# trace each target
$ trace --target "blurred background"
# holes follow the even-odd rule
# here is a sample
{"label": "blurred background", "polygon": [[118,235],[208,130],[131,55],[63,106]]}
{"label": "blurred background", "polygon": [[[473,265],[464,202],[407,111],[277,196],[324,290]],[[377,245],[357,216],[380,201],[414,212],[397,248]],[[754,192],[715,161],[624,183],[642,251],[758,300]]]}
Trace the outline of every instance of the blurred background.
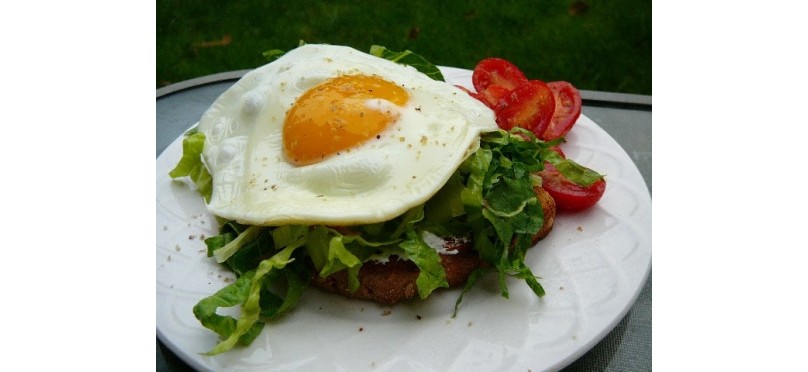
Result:
{"label": "blurred background", "polygon": [[367,52],[374,43],[395,51],[412,50],[438,65],[473,69],[478,61],[487,57],[500,57],[511,61],[521,68],[529,78],[548,81],[567,80],[580,89],[651,95],[651,0],[441,1],[287,1],[157,0],[157,16],[157,88],[196,77],[227,71],[255,68],[268,62],[261,53],[273,49],[291,50],[301,41],[345,45]]}

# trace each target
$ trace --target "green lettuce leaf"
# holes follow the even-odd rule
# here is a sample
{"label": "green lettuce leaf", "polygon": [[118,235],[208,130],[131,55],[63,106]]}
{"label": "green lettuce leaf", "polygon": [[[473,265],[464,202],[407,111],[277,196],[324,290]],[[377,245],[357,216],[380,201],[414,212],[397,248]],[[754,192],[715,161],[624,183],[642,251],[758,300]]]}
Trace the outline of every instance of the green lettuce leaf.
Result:
{"label": "green lettuce leaf", "polygon": [[207,247],[207,257],[213,257],[213,253],[214,251],[223,247],[237,237],[237,234],[232,232],[223,232],[218,235],[206,238],[204,241]]}
{"label": "green lettuce leaf", "polygon": [[492,270],[488,268],[476,268],[470,275],[465,284],[463,289],[457,299],[455,305],[452,317],[456,317],[458,310],[459,306],[461,303],[465,294],[473,288],[481,277],[489,273]]}
{"label": "green lettuce leaf", "polygon": [[[354,292],[359,286],[359,270],[364,262],[375,253],[390,252],[401,239],[372,240],[370,236],[354,235],[345,235],[335,230],[322,226],[314,226],[308,236],[306,244],[306,250],[319,275],[323,278],[340,271],[347,269],[349,290]],[[391,236],[386,233],[385,237]]]}
{"label": "green lettuce leaf", "polygon": [[[271,50],[265,51],[261,54],[269,61],[267,62],[271,62],[283,56],[286,52],[286,51],[279,49],[273,49]],[[299,40],[298,46],[302,46],[306,44],[304,40]]]}
{"label": "green lettuce leaf", "polygon": [[[259,302],[261,316],[270,320],[274,319],[293,309],[298,303],[308,283],[309,276],[308,269],[305,264],[297,260],[290,263],[281,270],[272,270],[265,276]],[[271,290],[276,287],[281,287],[285,295],[281,296]]]}
{"label": "green lettuce leaf", "polygon": [[420,271],[416,281],[420,299],[426,299],[436,288],[448,288],[448,282],[446,278],[446,274],[441,264],[441,260],[437,252],[423,241],[420,234],[413,230],[408,230],[406,239],[399,245],[405,253],[405,257],[414,263]]}
{"label": "green lettuce leaf", "polygon": [[407,50],[400,52],[391,51],[385,47],[377,45],[373,45],[370,49],[370,54],[382,58],[401,64],[411,66],[434,80],[441,81],[445,81],[443,76],[439,69],[433,64],[423,57],[411,51]]}
{"label": "green lettuce leaf", "polygon": [[247,243],[224,262],[233,271],[239,275],[242,275],[250,270],[254,270],[261,261],[271,256],[275,251],[275,247],[271,242],[270,234],[267,230],[263,230],[254,241]]}
{"label": "green lettuce leaf", "polygon": [[323,226],[314,226],[309,233],[305,245],[306,251],[314,266],[314,267],[318,272],[324,268],[328,261],[328,251],[330,238],[329,233],[329,229]]}
{"label": "green lettuce leaf", "polygon": [[234,239],[219,249],[214,250],[213,254],[218,263],[223,263],[246,244],[255,240],[264,228],[260,226],[250,226]]}
{"label": "green lettuce leaf", "polygon": [[[254,272],[250,272],[239,277],[236,281],[221,289],[211,296],[204,299],[197,303],[193,309],[193,313],[203,326],[215,332],[222,338],[227,338],[234,333],[237,326],[237,320],[229,316],[225,316],[216,314],[217,309],[221,307],[231,307],[239,305],[246,299],[249,293],[251,283],[254,276]],[[260,333],[264,324],[260,322],[255,322],[244,332],[238,336],[237,342],[242,345],[249,345]]]}
{"label": "green lettuce leaf", "polygon": [[[465,186],[461,193],[461,198],[466,208],[465,223],[470,227],[474,250],[495,270],[486,270],[475,273],[475,278],[468,281],[463,293],[469,290],[479,275],[492,271],[497,272],[502,296],[508,298],[507,278],[511,276],[524,280],[537,296],[543,295],[543,289],[524,261],[527,250],[532,244],[532,237],[544,224],[543,211],[533,189],[539,182],[536,172],[543,170],[546,154],[555,153],[549,148],[557,143],[539,141],[530,133],[515,127],[511,132],[499,131],[484,134],[481,138],[480,149],[469,157],[459,168],[459,172],[465,176]],[[462,293],[456,305],[462,300]]]}
{"label": "green lettuce leaf", "polygon": [[[284,268],[293,260],[292,254],[299,246],[288,246],[270,258],[265,260],[260,263],[249,283],[249,289],[241,305],[241,317],[236,320],[235,327],[230,334],[204,355],[215,355],[232,349],[244,335],[251,334],[258,321],[261,313],[260,300],[262,290],[266,289],[266,284],[263,279],[269,273],[273,270],[280,270]],[[205,321],[196,316],[204,325]],[[239,294],[243,295],[243,288]],[[207,312],[205,315],[211,316]]]}
{"label": "green lettuce leaf", "polygon": [[486,175],[493,156],[489,149],[479,149],[466,160],[461,167],[461,169],[466,169],[468,173],[468,178],[466,182],[465,187],[461,192],[461,199],[464,205],[474,208],[480,208],[483,203],[483,189],[485,182]]}
{"label": "green lettuce leaf", "polygon": [[462,176],[456,171],[446,183],[433,197],[428,200],[424,206],[424,211],[425,217],[431,225],[443,225],[464,214],[465,208],[461,196],[464,186]]}
{"label": "green lettuce leaf", "polygon": [[[324,278],[336,272],[362,265],[362,261],[347,249],[342,241],[345,236],[340,234],[340,235],[332,237],[328,242],[328,257],[325,265],[320,272],[320,276]],[[356,288],[351,289],[355,290]]]}
{"label": "green lettuce leaf", "polygon": [[394,239],[399,238],[402,234],[407,233],[414,231],[416,224],[420,222],[424,219],[425,214],[424,213],[423,204],[410,209],[397,219],[399,221],[398,226],[395,231],[390,234],[390,237]]}
{"label": "green lettuce leaf", "polygon": [[599,180],[603,179],[604,176],[569,159],[564,159],[555,162],[551,162],[561,174],[571,181],[579,185],[586,187],[591,185]]}
{"label": "green lettuce leaf", "polygon": [[197,190],[204,198],[206,203],[210,201],[212,190],[212,177],[203,163],[201,156],[205,140],[204,134],[193,130],[183,139],[183,155],[175,168],[168,173],[172,178],[177,179],[188,176],[195,186]]}
{"label": "green lettuce leaf", "polygon": [[285,54],[286,52],[282,50],[278,49],[275,49],[271,50],[265,51],[261,54],[270,62],[273,61],[279,58]]}
{"label": "green lettuce leaf", "polygon": [[[240,278],[211,296],[200,301],[194,308],[194,314],[204,326],[214,331],[224,340],[207,354],[211,355],[226,351],[236,345],[248,345],[261,331],[264,323],[259,318],[270,320],[294,308],[308,283],[308,269],[303,262],[291,256],[294,251],[305,244],[308,228],[304,226],[285,226],[276,228],[244,226],[231,221],[223,224],[219,235],[205,239],[210,256],[237,240],[241,239],[240,248],[224,261]],[[243,314],[237,319],[216,314],[217,308],[241,306]]]}
{"label": "green lettuce leaf", "polygon": [[298,246],[304,245],[309,231],[309,227],[304,225],[286,225],[275,228],[271,233],[274,245],[277,247]]}

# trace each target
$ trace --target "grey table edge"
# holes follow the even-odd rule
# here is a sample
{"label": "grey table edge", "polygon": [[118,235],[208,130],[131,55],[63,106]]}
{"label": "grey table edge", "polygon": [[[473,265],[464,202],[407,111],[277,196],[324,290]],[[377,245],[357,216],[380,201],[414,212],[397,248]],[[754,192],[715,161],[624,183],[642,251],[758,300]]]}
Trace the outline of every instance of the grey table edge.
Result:
{"label": "grey table edge", "polygon": [[[630,310],[614,329],[581,357],[562,370],[566,371],[640,371],[651,370],[651,322],[652,276],[650,270],[641,292]],[[644,95],[581,90],[583,105],[582,112],[609,133],[626,151],[638,167],[650,192],[652,183],[651,173],[651,124],[652,96]],[[238,70],[199,77],[159,88],[156,92],[157,106],[157,157],[178,136],[196,121],[176,122],[170,129],[161,124],[161,111],[168,111],[160,106],[160,102],[193,90],[208,87],[214,92],[218,91],[216,85],[232,83],[251,70]],[[156,347],[156,371],[192,371],[194,370],[157,338]],[[195,107],[197,112],[189,116],[197,119],[210,103],[209,97]]]}

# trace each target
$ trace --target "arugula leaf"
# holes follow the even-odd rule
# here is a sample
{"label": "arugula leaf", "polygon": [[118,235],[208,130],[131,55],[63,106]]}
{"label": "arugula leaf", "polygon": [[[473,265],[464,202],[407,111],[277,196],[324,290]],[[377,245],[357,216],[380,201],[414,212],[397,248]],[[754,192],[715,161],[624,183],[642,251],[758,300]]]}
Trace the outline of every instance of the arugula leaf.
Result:
{"label": "arugula leaf", "polygon": [[203,163],[201,156],[206,136],[202,133],[192,129],[183,140],[183,156],[175,167],[169,174],[173,179],[178,179],[184,177],[189,177],[195,186],[197,190],[204,198],[206,203],[210,202],[212,191],[212,177]]}
{"label": "arugula leaf", "polygon": [[407,50],[400,52],[391,51],[385,47],[378,45],[372,45],[369,54],[401,64],[411,66],[434,80],[441,81],[445,81],[443,76],[439,69],[433,64],[423,57],[411,51]]}

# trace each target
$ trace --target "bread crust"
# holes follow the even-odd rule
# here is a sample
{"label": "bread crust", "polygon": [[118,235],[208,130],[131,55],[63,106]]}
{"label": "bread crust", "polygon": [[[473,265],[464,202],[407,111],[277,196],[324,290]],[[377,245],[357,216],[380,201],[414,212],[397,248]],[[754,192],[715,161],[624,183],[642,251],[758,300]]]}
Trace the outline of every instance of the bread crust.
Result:
{"label": "bread crust", "polygon": [[[325,278],[320,277],[313,269],[311,282],[315,287],[352,298],[369,300],[388,305],[403,301],[412,299],[418,296],[416,281],[420,271],[413,262],[393,256],[387,262],[369,261],[364,263],[359,271],[359,288],[351,293],[348,286],[348,276],[345,270],[333,274]],[[450,239],[445,241],[444,247],[455,254],[440,254],[441,263],[446,273],[448,283],[450,287],[464,285],[473,271],[486,264],[471,247],[471,241]],[[544,223],[542,227],[533,238],[534,244],[548,235],[552,229],[556,212],[555,203],[550,195],[540,187],[535,187],[534,190],[541,205],[544,215]]]}
{"label": "bread crust", "polygon": [[[317,273],[313,274],[312,282],[315,286],[330,292],[337,293],[348,297],[373,301],[383,304],[392,304],[417,297],[418,293],[416,281],[420,271],[412,261],[391,257],[389,261],[385,263],[374,261],[369,261],[363,264],[359,272],[360,287],[352,293],[348,287],[348,274],[343,270],[322,279]],[[442,265],[446,271],[447,281],[451,287],[465,283],[472,271],[483,264],[474,251],[468,252],[460,252],[455,255],[440,255]]]}
{"label": "bread crust", "polygon": [[543,211],[544,223],[539,231],[534,235],[533,240],[534,245],[549,234],[553,227],[556,214],[556,203],[550,194],[540,186],[535,186],[534,190],[541,205]]}

